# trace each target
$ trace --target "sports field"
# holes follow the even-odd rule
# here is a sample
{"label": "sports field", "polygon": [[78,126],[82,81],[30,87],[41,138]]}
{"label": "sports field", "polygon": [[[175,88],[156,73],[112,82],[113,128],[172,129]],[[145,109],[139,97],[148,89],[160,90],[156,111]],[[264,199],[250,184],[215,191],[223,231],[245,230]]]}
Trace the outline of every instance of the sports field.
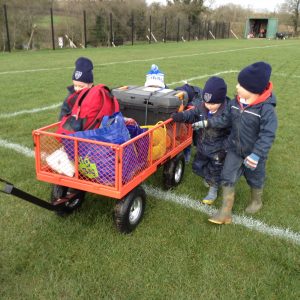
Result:
{"label": "sports field", "polygon": [[18,187],[41,198],[49,200],[51,185],[36,180],[33,153],[32,130],[56,122],[60,105],[66,95],[66,86],[70,84],[75,60],[80,56],[86,56],[93,60],[95,83],[104,83],[111,87],[133,84],[142,85],[152,63],[156,63],[165,74],[165,81],[170,88],[181,85],[185,79],[192,84],[202,87],[209,76],[216,75],[223,77],[228,85],[230,98],[234,95],[238,71],[245,66],[259,60],[264,60],[270,63],[273,69],[271,78],[277,98],[277,109],[279,124],[276,140],[271,150],[267,166],[267,179],[263,198],[264,208],[252,218],[244,213],[250,192],[244,179],[238,183],[234,214],[234,224],[222,226],[213,225],[207,221],[209,214],[222,203],[220,195],[212,209],[198,202],[207,192],[201,180],[191,172],[191,164],[187,165],[183,183],[171,192],[163,191],[161,170],[154,175],[144,184],[147,194],[147,207],[143,221],[131,235],[122,235],[116,231],[111,217],[115,200],[88,193],[81,210],[63,219],[52,213],[13,197],[0,193],[0,299],[278,299],[300,299],[300,133],[299,126],[300,104],[300,40],[218,40],[209,41],[128,46],[117,48],[86,49],[7,53],[0,53],[0,177],[12,182]]}

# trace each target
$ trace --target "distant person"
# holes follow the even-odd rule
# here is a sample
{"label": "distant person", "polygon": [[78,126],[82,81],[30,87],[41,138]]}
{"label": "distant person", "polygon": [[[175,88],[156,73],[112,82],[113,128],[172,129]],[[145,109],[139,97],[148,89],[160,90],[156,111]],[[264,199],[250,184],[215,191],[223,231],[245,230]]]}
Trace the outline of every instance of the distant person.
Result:
{"label": "distant person", "polygon": [[[208,193],[202,200],[203,203],[211,205],[217,197],[218,189],[221,182],[221,174],[226,154],[226,145],[230,130],[229,128],[213,128],[205,129],[201,128],[198,135],[197,146],[197,151],[192,166],[194,173],[203,178],[208,185],[209,188]],[[202,92],[202,103],[193,109],[182,112],[172,114],[171,117],[175,122],[194,123],[199,121],[201,122],[208,119],[211,120],[222,115],[224,111],[229,104],[230,99],[226,96],[227,92],[227,86],[224,80],[219,77],[213,76],[207,80]]]}
{"label": "distant person", "polygon": [[261,29],[259,33],[259,38],[266,38],[266,29]]}
{"label": "distant person", "polygon": [[254,38],[254,36],[253,32],[250,32],[247,36],[248,39],[253,38]]}
{"label": "distant person", "polygon": [[73,85],[67,87],[69,94],[65,99],[62,105],[59,117],[59,121],[66,115],[70,114],[78,96],[81,91],[85,88],[91,88],[93,85],[93,64],[91,60],[85,57],[79,57],[75,63],[75,69],[73,72],[72,77]]}
{"label": "distant person", "polygon": [[277,118],[275,110],[276,102],[276,98],[272,91],[274,87],[270,81],[271,71],[271,66],[267,63],[260,61],[248,66],[241,70],[238,76],[237,95],[228,108],[226,112],[221,118],[209,119],[202,123],[202,127],[213,128],[223,128],[231,125],[231,132],[228,142],[228,151],[222,172],[223,200],[222,206],[218,213],[210,218],[209,221],[216,224],[228,224],[232,222],[232,208],[234,203],[235,193],[235,186],[241,175],[244,175],[251,190],[250,202],[246,210],[247,213],[255,213],[261,209],[262,205],[262,195],[265,181],[266,163],[269,151],[274,141],[277,127]]}

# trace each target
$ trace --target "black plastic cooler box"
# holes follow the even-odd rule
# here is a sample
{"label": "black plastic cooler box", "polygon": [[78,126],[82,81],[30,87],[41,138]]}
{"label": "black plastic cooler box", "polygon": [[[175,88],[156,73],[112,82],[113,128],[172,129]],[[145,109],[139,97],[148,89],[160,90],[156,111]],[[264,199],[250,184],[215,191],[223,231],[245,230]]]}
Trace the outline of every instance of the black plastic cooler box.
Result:
{"label": "black plastic cooler box", "polygon": [[180,108],[184,108],[187,104],[188,100],[188,96],[186,92],[160,88],[139,86],[121,86],[123,87],[116,88],[112,90],[113,95],[117,98],[120,105],[120,110],[125,117],[133,118],[141,125],[153,125],[160,121],[164,121],[170,118],[171,113],[178,111]]}

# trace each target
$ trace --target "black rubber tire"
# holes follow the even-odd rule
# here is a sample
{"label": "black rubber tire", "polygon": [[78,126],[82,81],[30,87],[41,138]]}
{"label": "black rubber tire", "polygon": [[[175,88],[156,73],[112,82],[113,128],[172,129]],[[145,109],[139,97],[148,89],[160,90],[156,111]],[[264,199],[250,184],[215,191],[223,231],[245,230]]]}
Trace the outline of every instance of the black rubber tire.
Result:
{"label": "black rubber tire", "polygon": [[[74,200],[67,202],[66,202],[61,206],[61,210],[57,211],[56,212],[57,215],[61,216],[65,216],[70,214],[74,211],[80,208],[82,204],[84,201],[85,192],[77,190],[76,189],[77,195],[77,196]],[[58,185],[53,185],[51,193],[51,203],[52,203],[58,199],[66,196],[69,191],[70,193],[70,188],[64,186]],[[74,192],[73,188],[72,190],[72,194]]]}
{"label": "black rubber tire", "polygon": [[169,161],[165,164],[164,163],[163,176],[163,183],[165,188],[168,189],[178,186],[181,182],[183,178],[185,169],[185,160],[183,152],[181,152],[175,157]]}
{"label": "black rubber tire", "polygon": [[144,190],[140,185],[134,189],[121,200],[117,201],[114,210],[114,221],[118,231],[122,233],[127,234],[133,231],[141,221],[143,217],[146,205],[146,194]]}

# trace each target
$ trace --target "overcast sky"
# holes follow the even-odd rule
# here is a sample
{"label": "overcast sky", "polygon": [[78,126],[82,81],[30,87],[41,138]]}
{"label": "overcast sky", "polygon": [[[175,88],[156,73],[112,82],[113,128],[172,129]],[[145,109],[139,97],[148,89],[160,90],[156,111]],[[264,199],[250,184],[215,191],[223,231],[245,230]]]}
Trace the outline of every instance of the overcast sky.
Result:
{"label": "overcast sky", "polygon": [[[214,7],[217,7],[223,4],[233,3],[234,4],[238,4],[246,8],[248,7],[253,9],[260,10],[269,9],[267,10],[273,11],[275,10],[277,5],[282,3],[285,1],[283,0],[215,0],[214,3],[215,1]],[[148,5],[149,4],[155,2],[160,2],[158,3],[166,4],[167,0],[147,0]],[[205,1],[206,4],[209,1]]]}

